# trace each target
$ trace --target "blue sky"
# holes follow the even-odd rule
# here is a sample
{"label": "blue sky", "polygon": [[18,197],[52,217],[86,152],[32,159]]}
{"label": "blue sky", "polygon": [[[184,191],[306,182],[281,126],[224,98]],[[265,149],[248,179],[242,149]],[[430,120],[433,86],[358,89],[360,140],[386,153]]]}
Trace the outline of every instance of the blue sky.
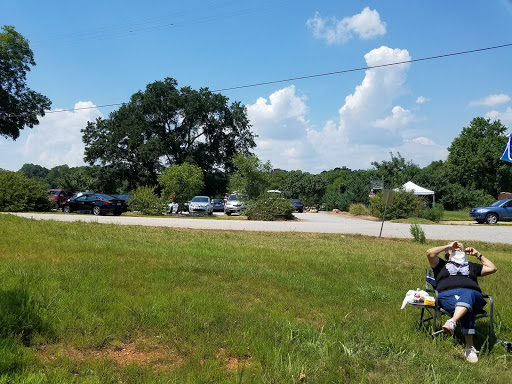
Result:
{"label": "blue sky", "polygon": [[[257,2],[225,0],[213,1],[110,1],[70,2],[12,1],[0,0],[0,25],[12,25],[29,40],[37,64],[28,75],[28,86],[49,97],[54,111],[127,102],[133,93],[144,89],[148,83],[168,77],[176,78],[179,86],[204,87],[214,90],[430,57],[512,43],[512,0],[354,1],[261,0]],[[397,153],[423,167],[435,160],[446,160],[448,147],[474,117],[481,116],[498,119],[509,128],[512,124],[512,46],[481,52],[388,67],[231,90],[220,91],[232,101],[240,101],[247,107],[253,130],[258,135],[255,153],[263,162],[269,160],[274,167],[289,170],[299,169],[313,173],[344,166],[354,169],[369,169],[372,161],[390,160],[389,152]],[[116,106],[48,113],[34,129],[25,129],[16,141],[0,137],[0,168],[18,170],[25,162],[49,167],[64,164],[75,166],[84,165],[80,129],[98,116],[106,117]]]}

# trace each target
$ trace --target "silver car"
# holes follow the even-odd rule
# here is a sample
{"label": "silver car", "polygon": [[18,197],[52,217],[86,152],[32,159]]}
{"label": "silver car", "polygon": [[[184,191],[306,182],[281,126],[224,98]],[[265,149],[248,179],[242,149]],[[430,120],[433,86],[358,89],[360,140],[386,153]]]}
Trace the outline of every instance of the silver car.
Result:
{"label": "silver car", "polygon": [[211,204],[210,198],[207,196],[196,196],[189,202],[188,207],[189,213],[193,213],[197,212],[206,213],[209,215],[213,215],[213,208]]}
{"label": "silver car", "polygon": [[239,194],[235,194],[235,193],[230,195],[226,202],[224,206],[224,212],[226,215],[230,215],[233,213],[239,213],[245,209],[246,209],[246,203],[248,199],[248,195]]}

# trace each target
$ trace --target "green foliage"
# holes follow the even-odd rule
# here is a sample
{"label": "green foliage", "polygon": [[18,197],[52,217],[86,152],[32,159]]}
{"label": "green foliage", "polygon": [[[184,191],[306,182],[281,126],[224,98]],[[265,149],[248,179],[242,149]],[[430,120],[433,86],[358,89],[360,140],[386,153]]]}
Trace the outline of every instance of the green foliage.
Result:
{"label": "green foliage", "polygon": [[368,174],[364,171],[352,172],[347,180],[347,186],[342,193],[339,189],[333,189],[329,188],[328,191],[324,197],[324,201],[328,210],[337,209],[344,211],[348,211],[351,204],[365,204],[368,202],[369,184]]}
{"label": "green foliage", "polygon": [[204,185],[203,178],[203,171],[197,166],[186,162],[180,165],[174,165],[164,171],[157,179],[162,187],[162,196],[171,200],[170,196],[174,195],[174,199],[179,205],[180,211],[184,204],[200,192]]}
{"label": "green foliage", "polygon": [[49,169],[46,168],[39,165],[37,165],[29,163],[25,163],[20,169],[19,172],[23,173],[26,176],[30,178],[36,178],[42,180],[44,180],[49,172]]}
{"label": "green foliage", "polygon": [[[2,282],[0,297],[5,322],[0,324],[0,378],[1,384],[135,383],[299,383],[301,373],[306,375],[305,383],[480,383],[509,384],[512,380],[512,361],[501,345],[483,349],[477,366],[464,363],[463,336],[429,338],[417,326],[420,309],[409,307],[398,310],[407,290],[423,286],[427,264],[425,249],[445,243],[427,241],[425,245],[409,240],[319,233],[177,230],[170,228],[31,220],[0,214],[0,278]],[[498,303],[497,333],[501,339],[511,340],[512,301],[507,300],[512,270],[510,244],[463,242],[468,246],[474,246],[498,266],[501,272],[478,280],[483,291],[492,294]],[[474,337],[478,349],[486,345],[487,321],[477,320],[477,327],[484,335]],[[30,338],[20,340],[15,333],[30,329]],[[115,361],[118,356],[126,357],[125,364]]]}
{"label": "green foliage", "polygon": [[255,156],[249,156],[247,157],[240,153],[233,157],[233,163],[236,170],[230,179],[229,186],[231,192],[236,191],[247,195],[251,198],[257,198],[268,190],[270,185],[270,176],[272,169],[270,162],[263,163]]}
{"label": "green foliage", "polygon": [[410,232],[414,239],[414,241],[424,244],[426,241],[425,233],[424,232],[420,225],[416,224],[411,224],[410,228]]}
{"label": "green foliage", "polygon": [[176,80],[169,78],[146,85],[145,91],[140,91],[132,95],[129,102],[110,114],[108,119],[99,118],[94,122],[89,122],[82,132],[85,145],[85,160],[91,164],[100,162],[104,165],[110,165],[120,175],[129,182],[131,188],[143,184],[151,185],[157,183],[157,175],[164,170],[165,166],[188,162],[198,166],[208,175],[222,168],[229,175],[233,170],[233,156],[238,153],[250,156],[250,150],[255,147],[254,135],[250,130],[250,123],[247,117],[246,108],[237,101],[228,105],[228,98],[218,93],[214,93],[203,87],[199,91],[186,87],[178,89]]}
{"label": "green foliage", "polygon": [[21,173],[6,171],[0,171],[0,211],[9,212],[34,211],[49,211],[51,207],[51,202],[47,199],[48,195],[46,185],[40,181],[35,179],[30,179]]}
{"label": "green foliage", "polygon": [[443,195],[439,200],[447,209],[454,210],[463,209],[469,207],[486,206],[497,200],[482,190],[474,190],[464,187],[457,183],[452,183],[445,186]]}
{"label": "green foliage", "polygon": [[36,65],[33,57],[33,53],[29,46],[29,42],[11,26],[3,26],[0,35],[0,108],[2,120],[0,126],[0,135],[4,136],[8,138],[17,139],[21,130],[26,126],[31,128],[39,123],[38,115],[43,116],[45,115],[44,111],[50,108],[51,102],[47,97],[32,90],[26,86],[26,77],[31,67]]}
{"label": "green foliage", "polygon": [[507,142],[507,128],[499,121],[493,121],[480,117],[472,119],[469,127],[464,127],[460,135],[454,139],[449,148],[449,155],[446,163],[451,177],[449,181],[458,183],[468,190],[483,190],[487,194],[496,197],[499,192],[512,190],[512,169],[509,164],[499,159]]}
{"label": "green foliage", "polygon": [[[396,192],[392,204],[388,205],[386,212],[386,220],[402,219],[412,217],[420,217],[421,213],[424,208],[424,204],[421,198],[410,192]],[[371,203],[373,210],[374,217],[382,218],[386,203],[385,199],[383,197],[383,193],[378,193],[371,199]]]}
{"label": "green foliage", "polygon": [[139,186],[135,191],[132,196],[130,204],[133,211],[140,211],[144,215],[162,215],[166,207],[166,204],[168,199],[164,198],[160,198],[155,192],[156,186]]}
{"label": "green foliage", "polygon": [[420,168],[415,164],[410,161],[406,162],[404,158],[400,154],[399,152],[396,158],[390,151],[391,161],[373,162],[371,163],[376,169],[374,176],[379,180],[384,180],[385,188],[398,188],[407,182],[413,180],[415,175],[420,172]]}
{"label": "green foliage", "polygon": [[322,197],[324,196],[326,188],[326,184],[321,175],[314,175],[307,172],[303,172],[299,170],[295,170],[287,173],[283,181],[281,188],[284,197],[291,198],[298,198],[307,206],[312,206],[322,202]]}
{"label": "green foliage", "polygon": [[279,218],[289,220],[294,219],[293,213],[295,209],[291,204],[290,200],[280,197],[271,197],[264,194],[257,199],[251,200],[245,213],[248,219],[252,220],[273,221]]}
{"label": "green foliage", "polygon": [[443,218],[444,214],[444,209],[442,205],[442,204],[437,203],[434,208],[433,206],[432,208],[428,207],[423,210],[422,215],[423,218],[431,221],[438,222]]}
{"label": "green foliage", "polygon": [[371,213],[369,208],[365,205],[361,203],[357,203],[355,204],[351,204],[349,208],[349,213],[359,216],[369,216]]}

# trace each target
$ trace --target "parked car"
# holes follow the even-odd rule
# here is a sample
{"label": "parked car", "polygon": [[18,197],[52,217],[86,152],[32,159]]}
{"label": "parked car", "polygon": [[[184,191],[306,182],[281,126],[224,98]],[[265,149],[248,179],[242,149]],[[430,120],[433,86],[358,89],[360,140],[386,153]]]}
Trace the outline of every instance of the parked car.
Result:
{"label": "parked car", "polygon": [[129,209],[131,212],[130,205],[130,201],[132,198],[132,196],[124,194],[113,194],[112,197],[118,198],[124,200],[126,204],[126,208],[127,212]]}
{"label": "parked car", "polygon": [[224,206],[225,204],[223,199],[213,199],[212,202],[213,211],[216,212],[223,212],[224,210]]}
{"label": "parked car", "polygon": [[168,206],[167,213],[169,214],[178,213],[179,204],[173,201],[168,204]]}
{"label": "parked car", "polygon": [[304,208],[303,205],[303,204],[300,199],[290,199],[291,203],[294,207],[297,212],[302,213]]}
{"label": "parked car", "polygon": [[210,199],[208,196],[195,196],[190,202],[188,206],[189,212],[189,213],[193,213],[198,212],[207,213],[208,215],[212,215],[213,213],[213,208],[211,204]]}
{"label": "parked car", "polygon": [[98,193],[92,193],[82,193],[82,195],[67,201],[63,208],[63,212],[67,213],[74,212],[91,212],[95,215],[101,215],[109,213],[113,213],[115,215],[120,215],[126,211],[126,203],[124,200],[113,197],[112,196]]}
{"label": "parked car", "polygon": [[233,213],[239,213],[244,210],[246,209],[246,203],[248,199],[248,196],[243,194],[233,193],[228,198],[224,206],[224,213],[229,216]]}
{"label": "parked car", "polygon": [[62,207],[69,199],[74,193],[70,191],[61,189],[52,189],[48,190],[48,199],[53,202],[53,207],[54,209],[58,209]]}
{"label": "parked car", "polygon": [[470,217],[479,223],[495,224],[499,221],[512,221],[512,198],[508,199],[499,200],[487,207],[482,207],[472,208],[469,213]]}

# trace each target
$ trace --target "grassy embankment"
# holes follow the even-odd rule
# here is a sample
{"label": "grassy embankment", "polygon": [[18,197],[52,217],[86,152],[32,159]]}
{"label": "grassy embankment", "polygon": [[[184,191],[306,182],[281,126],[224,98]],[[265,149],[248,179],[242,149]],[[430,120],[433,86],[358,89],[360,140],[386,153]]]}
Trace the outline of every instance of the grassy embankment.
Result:
{"label": "grassy embankment", "polygon": [[[421,245],[408,240],[395,240],[325,234],[267,233],[177,230],[173,229],[29,220],[0,214],[0,383],[111,383],[126,382],[171,383],[292,383],[301,381],[311,383],[349,382],[362,383],[510,383],[512,379],[512,356],[499,346],[483,349],[479,364],[471,365],[463,360],[463,348],[459,340],[444,336],[432,340],[415,327],[419,311],[413,308],[399,309],[406,290],[422,287],[426,264],[425,249],[439,241]],[[510,260],[511,246],[475,242],[476,247],[496,263],[500,272],[481,280],[481,287],[495,296],[498,336],[512,340],[511,264]]]}

